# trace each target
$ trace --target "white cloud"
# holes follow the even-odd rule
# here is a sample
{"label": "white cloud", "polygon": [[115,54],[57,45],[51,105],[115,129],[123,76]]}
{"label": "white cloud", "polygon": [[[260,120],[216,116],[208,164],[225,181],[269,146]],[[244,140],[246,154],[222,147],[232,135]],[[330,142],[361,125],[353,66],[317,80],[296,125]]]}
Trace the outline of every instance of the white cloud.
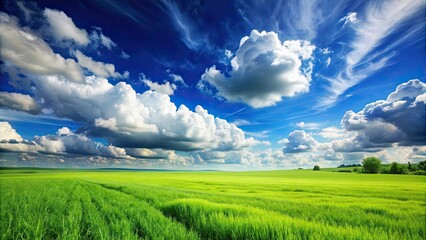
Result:
{"label": "white cloud", "polygon": [[245,132],[248,136],[252,136],[258,138],[265,138],[269,137],[270,131],[266,130],[261,130],[263,131],[255,132]]}
{"label": "white cloud", "polygon": [[230,50],[226,49],[225,52],[225,56],[230,59],[232,58],[233,54]]}
{"label": "white cloud", "polygon": [[395,91],[388,95],[387,100],[379,100],[368,104],[360,111],[356,113],[351,110],[346,112],[341,121],[343,129],[329,128],[322,131],[318,134],[326,138],[336,139],[327,144],[336,152],[379,152],[386,148],[390,148],[398,146],[403,146],[424,145],[426,142],[426,124],[425,102],[417,101],[418,96],[422,96],[426,91],[426,84],[418,80],[411,80],[407,82],[399,85]]}
{"label": "white cloud", "polygon": [[327,78],[330,83],[329,93],[318,101],[317,108],[321,109],[325,109],[333,106],[338,99],[340,95],[344,94],[346,90],[356,85],[360,82],[384,67],[390,64],[389,60],[395,56],[394,48],[402,44],[408,45],[415,43],[417,38],[416,34],[424,32],[425,22],[418,23],[404,30],[404,33],[393,39],[393,41],[386,46],[382,47],[383,42],[392,34],[396,32],[405,21],[423,9],[426,3],[424,0],[408,0],[406,1],[394,0],[388,1],[373,1],[368,3],[362,18],[358,18],[358,23],[352,26],[355,33],[355,37],[354,41],[350,43],[350,51],[346,54],[344,59],[346,66],[333,77]]}
{"label": "white cloud", "polygon": [[71,131],[65,127],[58,130],[56,135],[48,135],[40,137],[36,137],[35,141],[44,148],[46,152],[51,153],[64,153],[73,154],[92,155],[108,157],[121,158],[128,158],[125,149],[112,146],[104,146],[104,145],[94,141],[86,136],[82,134],[76,134]]}
{"label": "white cloud", "polygon": [[95,48],[98,48],[99,45],[101,45],[105,47],[109,50],[117,46],[116,43],[102,33],[102,29],[97,27],[94,29],[89,36],[91,43]]}
{"label": "white cloud", "polygon": [[242,119],[237,119],[231,123],[237,126],[241,126],[248,125],[252,124],[252,123],[246,120]]}
{"label": "white cloud", "polygon": [[323,129],[317,134],[320,136],[327,139],[338,139],[347,138],[348,133],[342,128],[330,127],[328,127]]}
{"label": "white cloud", "polygon": [[219,149],[223,150],[243,148],[257,143],[254,139],[245,137],[242,130],[222,119],[215,118],[200,106],[196,107],[195,112],[190,111],[186,106],[182,105],[178,108],[172,103],[167,95],[152,91],[148,91],[141,94],[136,93],[132,87],[122,82],[112,85],[105,79],[92,76],[86,78],[84,83],[71,82],[55,77],[48,77],[34,81],[38,96],[46,100],[46,107],[51,108],[57,116],[69,118],[73,120],[87,123],[88,131],[100,136],[105,136],[112,143],[117,146],[128,147],[162,148],[183,150],[202,149]]}
{"label": "white cloud", "polygon": [[283,150],[284,153],[297,153],[310,151],[317,147],[318,146],[318,142],[314,139],[311,133],[307,133],[303,130],[294,130],[294,131],[290,133],[288,139],[283,139],[279,141],[279,143],[283,143],[285,146]]}
{"label": "white cloud", "polygon": [[0,12],[0,42],[2,43],[0,46],[0,55],[5,64],[5,72],[12,72],[17,70],[9,66],[10,64],[19,69],[19,72],[28,75],[60,75],[74,81],[83,81],[83,72],[79,65],[72,59],[65,59],[58,54],[55,54],[51,48],[40,38],[32,32],[23,29],[19,27],[15,18],[8,15],[6,13]]}
{"label": "white cloud", "polygon": [[425,110],[426,106],[424,102],[417,102],[416,97],[426,93],[426,84],[418,80],[411,80],[398,86],[396,90],[388,96],[387,100],[379,100],[366,105],[363,110],[357,113],[350,111],[346,112],[342,120],[342,124],[348,131],[357,131],[359,139],[362,136],[372,143],[390,143],[397,142],[403,145],[418,145],[426,143],[426,124],[426,114]]}
{"label": "white cloud", "polygon": [[8,141],[12,140],[19,141],[19,142],[23,140],[23,138],[17,133],[15,129],[13,129],[11,125],[7,122],[0,122],[0,141]]}
{"label": "white cloud", "polygon": [[331,59],[329,56],[325,62],[326,63],[326,67],[328,67],[331,63]]}
{"label": "white cloud", "polygon": [[164,84],[160,84],[155,82],[153,82],[147,79],[143,79],[142,82],[146,84],[150,89],[150,90],[158,92],[164,94],[169,95],[173,95],[175,90],[177,89],[177,86],[174,84],[170,84],[170,82],[165,82]]}
{"label": "white cloud", "polygon": [[42,150],[42,147],[33,142],[28,141],[24,140],[8,122],[0,122],[0,152],[6,151],[7,152],[36,152]]}
{"label": "white cloud", "polygon": [[51,28],[52,33],[55,38],[59,41],[73,40],[76,44],[85,46],[89,44],[90,41],[87,33],[84,29],[80,29],[74,24],[73,20],[69,17],[62,11],[46,8],[43,12]]}
{"label": "white cloud", "polygon": [[110,50],[111,50],[111,48],[116,46],[116,45],[110,38],[105,36],[106,35],[101,34],[100,36],[101,42],[104,46]]}
{"label": "white cloud", "polygon": [[233,102],[243,102],[255,108],[265,107],[274,105],[284,97],[291,97],[309,90],[310,74],[309,68],[313,66],[304,66],[301,60],[307,60],[311,58],[315,47],[306,41],[286,41],[282,43],[278,38],[277,34],[273,32],[260,32],[253,30],[250,35],[242,38],[240,42],[240,46],[231,62],[232,70],[229,74],[229,79],[214,66],[208,68],[202,76],[200,82],[196,85],[205,86],[205,82],[210,84],[215,87],[220,95]]}
{"label": "white cloud", "polygon": [[312,123],[298,122],[300,123],[296,123],[296,125],[298,128],[312,130],[318,129],[320,126],[320,124],[316,123]]}
{"label": "white cloud", "polygon": [[169,76],[173,82],[177,83],[184,87],[188,87],[184,80],[180,75],[172,73],[169,73]]}
{"label": "white cloud", "polygon": [[18,93],[0,92],[0,107],[4,107],[10,109],[27,112],[32,114],[36,114],[40,113],[41,109],[41,107],[31,96],[23,94]]}
{"label": "white cloud", "polygon": [[332,51],[328,48],[319,48],[319,50],[322,54],[327,55],[331,53],[333,53],[333,51]]}
{"label": "white cloud", "polygon": [[343,26],[344,26],[349,23],[357,23],[358,21],[357,17],[357,13],[355,12],[349,12],[348,14],[340,19],[339,22],[344,22]]}
{"label": "white cloud", "polygon": [[78,64],[87,69],[91,72],[101,77],[105,77],[124,78],[128,78],[129,74],[127,71],[122,74],[119,73],[115,71],[115,67],[113,64],[94,61],[92,58],[85,55],[78,50],[77,49],[74,53],[74,54],[78,61]]}
{"label": "white cloud", "polygon": [[130,57],[130,55],[123,51],[122,51],[120,55],[121,58],[125,59],[129,59]]}

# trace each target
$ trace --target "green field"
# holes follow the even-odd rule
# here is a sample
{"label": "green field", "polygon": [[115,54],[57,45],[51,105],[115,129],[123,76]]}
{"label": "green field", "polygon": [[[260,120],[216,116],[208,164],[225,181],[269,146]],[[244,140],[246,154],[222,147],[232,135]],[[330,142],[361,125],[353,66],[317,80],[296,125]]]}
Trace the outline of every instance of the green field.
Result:
{"label": "green field", "polygon": [[1,239],[276,239],[426,239],[426,176],[345,173],[304,170],[252,172],[179,172],[40,170],[28,169],[12,170],[2,169],[0,173],[0,229]]}

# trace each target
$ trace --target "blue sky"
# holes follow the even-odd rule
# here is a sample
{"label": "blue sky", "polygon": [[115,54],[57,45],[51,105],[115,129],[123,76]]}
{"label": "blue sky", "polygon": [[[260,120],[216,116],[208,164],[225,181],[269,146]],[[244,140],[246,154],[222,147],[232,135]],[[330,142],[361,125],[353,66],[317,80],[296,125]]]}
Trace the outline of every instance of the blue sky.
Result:
{"label": "blue sky", "polygon": [[180,168],[187,169],[268,169],[339,165],[343,163],[358,163],[365,156],[378,156],[385,162],[416,162],[426,159],[425,101],[426,97],[425,0],[396,1],[261,1],[145,1],[138,3],[97,0],[93,1],[5,1],[1,9],[1,25],[0,140],[0,165],[5,166]]}

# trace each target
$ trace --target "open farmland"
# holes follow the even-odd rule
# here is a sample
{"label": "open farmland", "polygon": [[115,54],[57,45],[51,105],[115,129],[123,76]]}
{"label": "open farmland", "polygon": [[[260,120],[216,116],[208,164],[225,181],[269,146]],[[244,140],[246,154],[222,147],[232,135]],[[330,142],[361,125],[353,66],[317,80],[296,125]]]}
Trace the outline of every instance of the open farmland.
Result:
{"label": "open farmland", "polygon": [[23,169],[19,170],[3,169],[0,176],[1,195],[0,228],[1,239],[227,239],[424,239],[426,220],[426,180],[425,176],[403,175],[374,175],[350,173],[318,172],[302,170],[253,172],[178,172],[112,171],[45,170]]}

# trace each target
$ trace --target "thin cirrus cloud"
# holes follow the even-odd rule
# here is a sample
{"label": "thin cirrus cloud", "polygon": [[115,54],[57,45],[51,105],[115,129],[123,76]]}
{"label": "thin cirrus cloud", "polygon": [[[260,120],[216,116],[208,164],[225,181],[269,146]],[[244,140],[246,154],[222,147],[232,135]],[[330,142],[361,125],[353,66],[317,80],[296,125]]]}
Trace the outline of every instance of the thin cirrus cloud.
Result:
{"label": "thin cirrus cloud", "polygon": [[182,42],[191,50],[200,50],[205,49],[210,47],[210,43],[209,43],[207,35],[205,35],[198,31],[196,26],[191,20],[179,7],[176,3],[168,0],[162,0],[160,1],[164,8],[163,8],[172,21],[176,30],[180,34]]}
{"label": "thin cirrus cloud", "polygon": [[354,32],[355,36],[354,40],[349,44],[350,50],[346,55],[344,62],[346,66],[333,77],[326,77],[330,84],[327,96],[320,98],[316,107],[319,109],[326,109],[331,107],[338,101],[340,96],[348,89],[356,85],[371,75],[379,71],[383,68],[391,64],[390,60],[395,56],[394,50],[396,46],[403,44],[412,44],[415,36],[424,30],[425,22],[407,29],[405,34],[384,48],[378,49],[388,36],[400,29],[402,23],[423,9],[426,3],[421,0],[410,0],[406,1],[392,0],[386,2],[378,1],[370,2],[365,8],[363,16],[358,18],[354,13],[350,13],[340,20],[346,24],[350,22],[353,23],[352,28]]}

